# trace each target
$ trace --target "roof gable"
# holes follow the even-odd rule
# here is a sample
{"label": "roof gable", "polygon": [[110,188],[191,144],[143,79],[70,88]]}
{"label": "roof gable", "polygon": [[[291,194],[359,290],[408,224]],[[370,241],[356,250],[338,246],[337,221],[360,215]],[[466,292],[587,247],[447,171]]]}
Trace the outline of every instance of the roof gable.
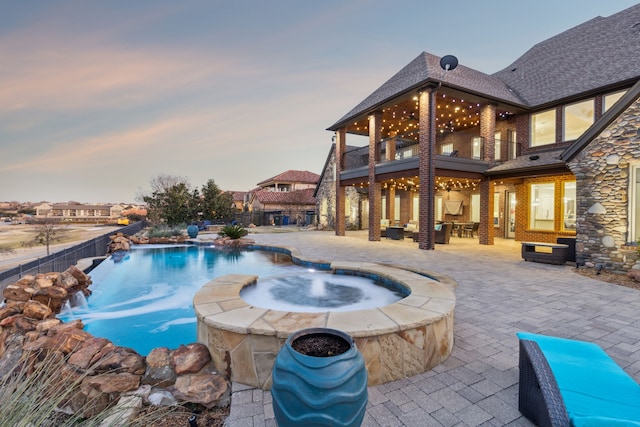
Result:
{"label": "roof gable", "polygon": [[340,126],[362,114],[378,107],[396,97],[410,90],[419,88],[430,82],[441,83],[446,86],[467,91],[521,106],[525,103],[519,98],[499,79],[476,70],[460,65],[454,70],[447,72],[440,67],[440,57],[423,52],[418,56],[329,128],[329,130],[337,130]]}
{"label": "roof gable", "polygon": [[305,183],[316,184],[319,180],[320,176],[312,172],[308,171],[289,170],[260,182],[256,185],[261,185],[276,182],[301,183]]}

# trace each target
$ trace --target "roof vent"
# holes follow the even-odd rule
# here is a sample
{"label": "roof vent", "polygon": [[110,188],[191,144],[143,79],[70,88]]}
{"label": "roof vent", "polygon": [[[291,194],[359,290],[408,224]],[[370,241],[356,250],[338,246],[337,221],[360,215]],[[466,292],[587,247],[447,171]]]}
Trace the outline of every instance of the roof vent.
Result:
{"label": "roof vent", "polygon": [[539,159],[539,155],[531,155],[530,157],[529,155],[529,160],[533,160],[531,161],[537,160]]}

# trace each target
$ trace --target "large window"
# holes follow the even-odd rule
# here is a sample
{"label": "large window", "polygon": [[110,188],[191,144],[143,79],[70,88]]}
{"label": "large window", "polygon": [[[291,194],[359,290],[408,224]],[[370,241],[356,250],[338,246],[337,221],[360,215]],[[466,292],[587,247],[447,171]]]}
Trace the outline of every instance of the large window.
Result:
{"label": "large window", "polygon": [[594,99],[591,99],[569,105],[564,107],[564,119],[563,140],[566,141],[574,140],[580,137],[594,122]]}
{"label": "large window", "polygon": [[604,96],[603,99],[603,112],[605,112],[623,96],[626,92],[626,90],[609,94]]}
{"label": "large window", "polygon": [[576,181],[565,181],[563,187],[563,200],[562,198],[563,208],[562,210],[563,214],[563,230],[576,230]]}
{"label": "large window", "polygon": [[529,225],[531,229],[538,230],[554,230],[554,193],[555,189],[553,183],[543,183],[541,184],[531,184],[530,191],[530,223]]}
{"label": "large window", "polygon": [[530,143],[531,147],[552,144],[556,142],[556,110],[549,110],[531,115]]}
{"label": "large window", "polygon": [[481,159],[482,143],[482,138],[480,137],[473,137],[472,140],[472,158],[475,159]]}
{"label": "large window", "polygon": [[495,151],[495,160],[497,161],[501,160],[501,132],[497,131],[494,135]]}

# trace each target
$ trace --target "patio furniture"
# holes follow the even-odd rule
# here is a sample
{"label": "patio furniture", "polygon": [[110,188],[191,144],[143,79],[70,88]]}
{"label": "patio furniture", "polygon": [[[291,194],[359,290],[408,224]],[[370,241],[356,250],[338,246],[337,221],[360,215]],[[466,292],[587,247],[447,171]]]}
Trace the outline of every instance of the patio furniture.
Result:
{"label": "patio furniture", "polygon": [[389,220],[387,219],[382,219],[380,225],[381,238],[382,237],[386,237],[386,229],[389,225]]}
{"label": "patio furniture", "polygon": [[479,228],[479,222],[472,222],[474,223],[469,223],[464,225],[462,229],[462,230],[464,237],[469,237],[473,238],[474,237],[474,233],[477,233]]}
{"label": "patio furniture", "polygon": [[405,236],[411,237],[414,232],[418,232],[419,230],[418,220],[411,220],[404,226],[404,230]]}
{"label": "patio furniture", "polygon": [[403,240],[404,238],[404,228],[399,226],[388,226],[386,229],[386,238],[394,240]]}
{"label": "patio furniture", "polygon": [[451,232],[453,227],[453,223],[445,223],[440,225],[440,230],[436,229],[435,232],[434,243],[441,244],[449,244],[451,235]]}
{"label": "patio furniture", "polygon": [[525,261],[529,261],[561,265],[566,264],[567,251],[569,246],[566,244],[558,244],[539,242],[521,242],[522,246],[521,253],[522,257]]}
{"label": "patio furniture", "polygon": [[640,426],[640,386],[597,345],[593,343],[522,332],[517,333],[520,347],[519,366],[519,410],[527,418],[538,426],[572,426],[576,427],[599,426]]}

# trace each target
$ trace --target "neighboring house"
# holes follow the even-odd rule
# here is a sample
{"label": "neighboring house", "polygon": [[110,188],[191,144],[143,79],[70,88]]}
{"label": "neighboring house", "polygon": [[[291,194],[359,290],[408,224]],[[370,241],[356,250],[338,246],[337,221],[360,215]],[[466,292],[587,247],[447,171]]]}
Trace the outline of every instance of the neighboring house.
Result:
{"label": "neighboring house", "polygon": [[81,222],[85,221],[96,222],[108,222],[115,221],[121,217],[125,208],[120,205],[103,204],[94,205],[82,204],[78,203],[66,204],[62,203],[54,204],[45,203],[36,207],[36,213],[35,217],[39,219],[48,218],[61,221],[76,221]]}
{"label": "neighboring house", "polygon": [[256,185],[262,190],[275,191],[290,191],[301,190],[311,188],[315,189],[319,179],[319,175],[309,171],[289,170],[280,174],[260,182]]}
{"label": "neighboring house", "polygon": [[258,187],[250,192],[249,209],[254,212],[259,211],[263,216],[262,223],[280,225],[295,224],[299,225],[315,223],[315,210],[316,202],[314,196],[314,192],[319,180],[320,176],[312,172],[306,171],[289,170],[258,183]]}
{"label": "neighboring house", "polygon": [[229,191],[233,197],[233,203],[234,207],[237,212],[243,212],[249,210],[250,192],[238,191]]}
{"label": "neighboring house", "polygon": [[[640,4],[608,17],[597,17],[535,45],[511,65],[491,76],[461,65],[446,67],[445,59],[423,52],[328,129],[335,132],[336,181],[335,212],[346,212],[347,187],[367,191],[369,240],[379,240],[381,219],[400,224],[417,219],[420,232],[418,248],[433,249],[435,221],[479,222],[479,243],[492,245],[495,236],[525,241],[555,242],[559,238],[576,237],[580,260],[607,263],[618,269],[628,268],[638,254],[627,248],[640,237],[639,190],[636,185],[640,156],[638,149],[638,84],[640,74]],[[369,146],[348,150],[347,134],[369,136]],[[342,213],[335,218],[336,234],[343,235],[349,220]]]}

